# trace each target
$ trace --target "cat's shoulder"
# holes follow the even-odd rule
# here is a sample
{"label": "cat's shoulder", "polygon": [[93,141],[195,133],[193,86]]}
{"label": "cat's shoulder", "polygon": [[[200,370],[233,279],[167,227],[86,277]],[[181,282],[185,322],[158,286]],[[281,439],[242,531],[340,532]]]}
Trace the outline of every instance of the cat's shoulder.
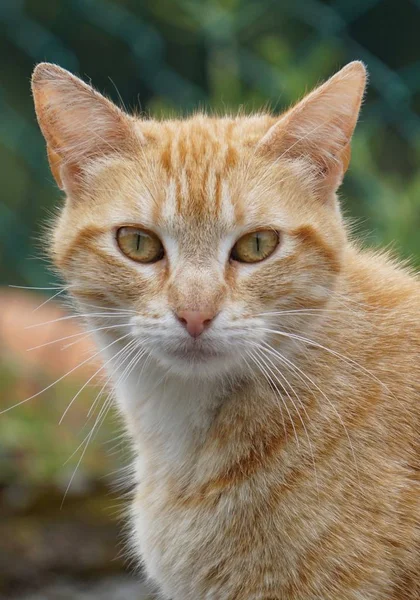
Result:
{"label": "cat's shoulder", "polygon": [[374,306],[392,309],[397,309],[405,304],[419,308],[420,302],[420,273],[409,259],[404,260],[397,257],[395,253],[389,250],[364,248],[352,245],[345,255],[343,263],[343,281],[348,290],[365,301],[368,306]]}

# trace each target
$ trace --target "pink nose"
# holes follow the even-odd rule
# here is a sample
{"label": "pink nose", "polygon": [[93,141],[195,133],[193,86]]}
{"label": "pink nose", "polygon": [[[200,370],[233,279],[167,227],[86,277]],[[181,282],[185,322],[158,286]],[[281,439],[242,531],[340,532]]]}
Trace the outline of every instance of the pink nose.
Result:
{"label": "pink nose", "polygon": [[213,311],[205,310],[181,310],[176,312],[176,316],[180,322],[186,329],[191,336],[195,338],[199,336],[211,323],[215,315]]}

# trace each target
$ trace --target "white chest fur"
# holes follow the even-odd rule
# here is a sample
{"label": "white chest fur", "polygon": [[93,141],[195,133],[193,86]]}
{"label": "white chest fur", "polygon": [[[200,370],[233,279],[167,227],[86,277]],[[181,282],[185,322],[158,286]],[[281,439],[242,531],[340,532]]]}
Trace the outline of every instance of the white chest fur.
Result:
{"label": "white chest fur", "polygon": [[[167,590],[168,595],[178,598],[181,593],[186,598],[184,589],[180,592],[179,582],[175,584],[174,571],[187,582],[186,575],[190,568],[190,559],[179,550],[195,547],[198,541],[197,536],[204,535],[206,529],[202,523],[203,516],[200,511],[186,512],[171,504],[170,497],[173,492],[173,481],[177,486],[184,482],[187,486],[196,476],[196,460],[220,401],[220,386],[183,380],[169,377],[164,378],[157,368],[150,366],[140,376],[135,372],[121,385],[117,387],[117,397],[126,418],[136,451],[135,470],[136,484],[136,495],[132,510],[135,551],[140,555],[150,577],[159,582],[163,591]],[[195,543],[191,545],[191,534]]]}

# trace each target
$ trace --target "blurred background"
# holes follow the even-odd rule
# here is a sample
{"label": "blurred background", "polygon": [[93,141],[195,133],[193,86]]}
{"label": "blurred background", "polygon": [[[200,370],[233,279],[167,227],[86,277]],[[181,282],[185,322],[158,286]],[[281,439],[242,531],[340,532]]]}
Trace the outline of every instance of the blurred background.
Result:
{"label": "blurred background", "polygon": [[[37,61],[53,61],[89,80],[117,103],[159,117],[186,114],[198,107],[219,111],[256,110],[267,107],[279,112],[352,59],[362,59],[370,71],[370,86],[354,141],[352,163],[341,192],[344,208],[367,244],[391,245],[398,254],[420,265],[420,37],[420,0],[68,0],[0,0],[0,412],[0,456],[0,598],[137,600],[145,597],[122,558],[125,537],[119,517],[125,507],[115,481],[122,485],[130,454],[121,436],[122,426],[110,415],[102,422],[101,403],[88,415],[99,390],[93,386],[97,364],[90,344],[60,301],[60,285],[48,268],[42,250],[45,223],[61,199],[48,168],[43,139],[37,127],[30,92],[30,74]],[[59,423],[74,395],[87,384]]]}

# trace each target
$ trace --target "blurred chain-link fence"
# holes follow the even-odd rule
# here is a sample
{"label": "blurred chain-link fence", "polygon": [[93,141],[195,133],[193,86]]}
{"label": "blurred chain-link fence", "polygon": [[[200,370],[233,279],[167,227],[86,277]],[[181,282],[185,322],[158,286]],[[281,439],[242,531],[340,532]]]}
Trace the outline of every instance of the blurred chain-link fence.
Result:
{"label": "blurred chain-link fence", "polygon": [[0,152],[1,183],[0,208],[0,284],[44,285],[51,280],[35,241],[43,236],[41,225],[60,198],[48,170],[43,141],[35,121],[30,94],[29,80],[34,63],[44,60],[51,61],[92,80],[93,84],[119,103],[158,116],[186,113],[199,107],[218,111],[257,110],[264,106],[280,111],[321,80],[350,60],[362,59],[371,71],[369,93],[355,140],[352,164],[343,192],[347,212],[359,218],[359,228],[372,231],[374,240],[387,243],[394,240],[405,255],[420,257],[420,177],[416,171],[420,145],[420,0],[216,0],[73,0],[69,1],[3,0],[0,4]]}

